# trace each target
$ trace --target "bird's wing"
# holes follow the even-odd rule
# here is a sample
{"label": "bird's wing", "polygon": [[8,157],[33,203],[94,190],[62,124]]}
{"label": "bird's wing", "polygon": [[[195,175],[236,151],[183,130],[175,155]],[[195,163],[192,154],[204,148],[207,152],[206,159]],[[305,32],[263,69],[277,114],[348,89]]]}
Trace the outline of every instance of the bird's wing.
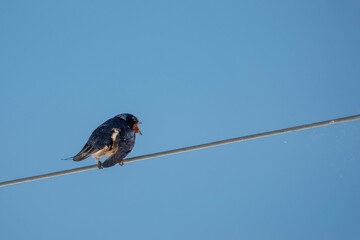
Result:
{"label": "bird's wing", "polygon": [[109,167],[113,166],[118,163],[123,159],[131,152],[133,147],[134,147],[135,141],[135,132],[130,129],[131,128],[125,127],[127,128],[122,128],[120,134],[117,135],[116,139],[117,147],[117,151],[112,155],[105,161],[103,162],[102,166],[105,167]]}
{"label": "bird's wing", "polygon": [[94,131],[89,138],[89,139],[81,151],[75,156],[73,158],[74,161],[79,161],[83,160],[96,152],[105,148],[111,148],[114,142],[113,140],[120,131],[120,129],[115,127],[117,127],[117,125],[113,123],[115,122],[107,121],[94,130]]}

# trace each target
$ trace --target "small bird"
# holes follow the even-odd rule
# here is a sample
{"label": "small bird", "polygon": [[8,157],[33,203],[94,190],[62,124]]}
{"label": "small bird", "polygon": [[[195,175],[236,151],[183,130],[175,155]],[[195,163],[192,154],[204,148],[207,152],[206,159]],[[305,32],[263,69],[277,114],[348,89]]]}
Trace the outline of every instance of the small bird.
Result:
{"label": "small bird", "polygon": [[[98,168],[101,169],[104,167],[111,167],[117,164],[124,165],[123,160],[133,149],[135,142],[135,133],[142,134],[139,129],[138,124],[141,124],[136,117],[128,113],[122,113],[108,120],[95,129],[82,149],[77,155],[71,158],[75,161],[80,161],[85,159],[92,155],[98,163]],[[102,163],[100,160],[104,156],[111,156]]]}

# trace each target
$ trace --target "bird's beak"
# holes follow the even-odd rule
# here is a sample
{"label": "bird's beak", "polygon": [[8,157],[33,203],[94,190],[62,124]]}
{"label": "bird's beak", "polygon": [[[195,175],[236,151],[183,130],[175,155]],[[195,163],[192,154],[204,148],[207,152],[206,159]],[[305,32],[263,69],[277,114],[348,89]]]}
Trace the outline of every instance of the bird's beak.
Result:
{"label": "bird's beak", "polygon": [[141,131],[139,129],[138,124],[140,123],[135,123],[133,127],[133,130],[136,131],[134,132],[139,134],[142,135]]}

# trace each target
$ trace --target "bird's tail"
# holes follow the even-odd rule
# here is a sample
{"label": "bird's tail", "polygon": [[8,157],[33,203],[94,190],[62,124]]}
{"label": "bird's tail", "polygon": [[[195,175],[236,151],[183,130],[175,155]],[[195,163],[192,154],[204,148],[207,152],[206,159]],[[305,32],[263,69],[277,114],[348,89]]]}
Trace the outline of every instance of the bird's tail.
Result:
{"label": "bird's tail", "polygon": [[72,159],[75,161],[80,161],[85,159],[95,152],[97,150],[95,149],[91,146],[87,144],[85,144],[85,145],[81,151],[75,156]]}
{"label": "bird's tail", "polygon": [[96,150],[93,147],[87,144],[85,144],[85,145],[81,151],[76,155],[75,156],[63,159],[61,160],[67,160],[80,161],[85,159],[91,155]]}

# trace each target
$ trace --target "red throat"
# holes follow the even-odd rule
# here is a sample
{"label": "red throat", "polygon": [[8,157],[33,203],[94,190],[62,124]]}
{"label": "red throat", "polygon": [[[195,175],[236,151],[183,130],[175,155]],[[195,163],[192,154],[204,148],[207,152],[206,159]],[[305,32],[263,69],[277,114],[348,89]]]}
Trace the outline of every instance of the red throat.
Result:
{"label": "red throat", "polygon": [[143,135],[142,134],[140,131],[137,123],[136,122],[133,126],[133,129],[135,132],[136,133]]}

